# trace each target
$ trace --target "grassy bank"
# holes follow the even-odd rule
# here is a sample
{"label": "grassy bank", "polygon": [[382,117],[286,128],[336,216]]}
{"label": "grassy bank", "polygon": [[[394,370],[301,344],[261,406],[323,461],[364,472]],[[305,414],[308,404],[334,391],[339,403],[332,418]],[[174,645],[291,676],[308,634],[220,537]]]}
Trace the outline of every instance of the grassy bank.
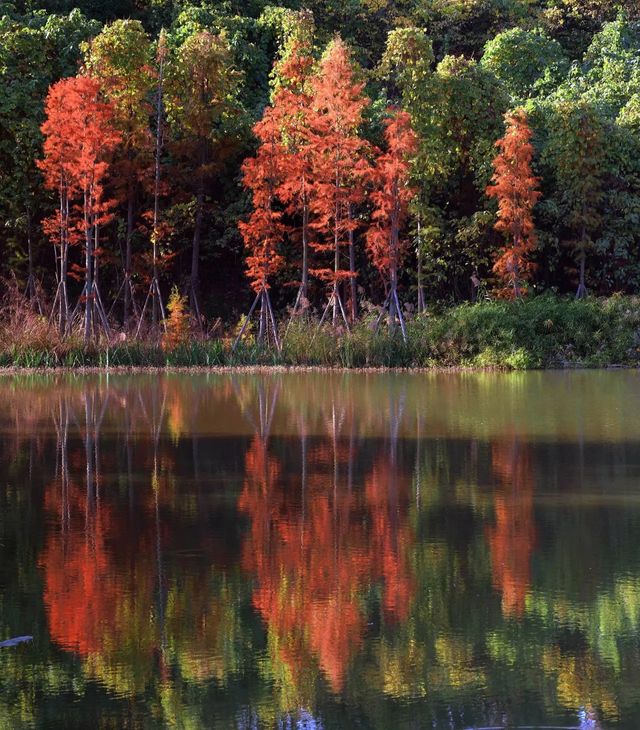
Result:
{"label": "grassy bank", "polygon": [[407,323],[407,343],[398,332],[391,336],[385,326],[374,334],[371,320],[361,322],[349,332],[317,327],[312,321],[300,321],[290,326],[280,352],[259,346],[249,338],[232,351],[230,338],[193,340],[186,345],[167,352],[156,342],[127,340],[120,337],[85,348],[78,335],[60,340],[44,320],[31,316],[8,316],[0,326],[0,367],[196,367],[263,365],[345,367],[493,367],[512,369],[579,367],[640,366],[640,299],[625,297],[576,301],[545,296],[518,302],[490,302],[474,305],[464,305],[414,318]]}

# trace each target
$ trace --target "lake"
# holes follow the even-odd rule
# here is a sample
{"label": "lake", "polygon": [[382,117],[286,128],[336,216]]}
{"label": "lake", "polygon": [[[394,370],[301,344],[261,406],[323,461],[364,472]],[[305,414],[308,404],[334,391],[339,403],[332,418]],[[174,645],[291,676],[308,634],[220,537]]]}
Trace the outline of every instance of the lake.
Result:
{"label": "lake", "polygon": [[0,728],[219,728],[256,729],[564,727],[596,730],[640,727],[640,373],[631,370],[533,373],[199,373],[7,375],[0,378],[0,641],[27,635],[33,640],[0,647]]}

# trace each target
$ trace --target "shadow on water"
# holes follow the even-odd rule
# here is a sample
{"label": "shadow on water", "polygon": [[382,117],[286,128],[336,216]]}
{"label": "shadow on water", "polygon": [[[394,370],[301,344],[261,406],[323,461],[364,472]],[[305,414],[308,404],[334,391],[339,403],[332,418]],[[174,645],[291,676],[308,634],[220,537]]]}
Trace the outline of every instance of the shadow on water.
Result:
{"label": "shadow on water", "polygon": [[0,380],[0,474],[5,486],[0,495],[0,577],[3,587],[0,616],[8,651],[1,653],[0,715],[8,726],[312,728],[632,728],[640,717],[640,460],[640,377],[634,373],[570,373],[420,375],[351,373],[70,376],[12,376]]}

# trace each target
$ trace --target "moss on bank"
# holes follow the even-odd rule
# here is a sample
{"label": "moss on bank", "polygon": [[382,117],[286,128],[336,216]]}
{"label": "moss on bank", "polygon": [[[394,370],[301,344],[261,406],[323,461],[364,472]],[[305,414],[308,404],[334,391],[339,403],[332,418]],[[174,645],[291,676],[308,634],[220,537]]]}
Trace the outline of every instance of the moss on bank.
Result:
{"label": "moss on bank", "polygon": [[0,367],[204,367],[262,365],[348,367],[493,367],[515,369],[573,367],[640,366],[640,299],[627,297],[591,298],[579,301],[541,296],[518,302],[496,301],[473,305],[467,304],[413,318],[407,324],[407,343],[397,331],[392,335],[383,327],[375,334],[371,321],[362,321],[351,332],[320,329],[311,321],[296,322],[288,329],[281,352],[261,347],[250,341],[242,342],[234,353],[228,340],[197,340],[168,352],[155,344],[142,341],[119,341],[115,344],[84,348],[79,340],[71,338],[58,342],[42,337],[37,339],[12,336],[8,329],[0,339]]}

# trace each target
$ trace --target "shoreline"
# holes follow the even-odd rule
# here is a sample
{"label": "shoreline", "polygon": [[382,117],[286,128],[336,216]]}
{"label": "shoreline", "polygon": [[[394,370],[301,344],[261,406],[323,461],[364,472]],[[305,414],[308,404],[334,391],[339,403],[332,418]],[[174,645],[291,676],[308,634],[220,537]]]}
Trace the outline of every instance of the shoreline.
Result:
{"label": "shoreline", "polygon": [[118,375],[127,374],[221,374],[243,373],[251,374],[326,373],[359,373],[364,374],[401,373],[432,374],[481,373],[510,373],[600,371],[629,371],[640,370],[640,364],[632,365],[615,364],[596,366],[570,364],[560,367],[525,368],[516,370],[507,366],[437,366],[429,367],[369,366],[359,367],[308,365],[262,365],[172,366],[114,366],[110,367],[90,366],[68,366],[34,367],[16,366],[0,367],[0,376],[31,374],[70,374],[91,375],[114,374]]}
{"label": "shoreline", "polygon": [[640,365],[640,297],[570,300],[544,295],[521,301],[498,301],[458,305],[441,312],[421,315],[407,321],[406,338],[385,328],[376,330],[370,319],[363,319],[347,331],[318,326],[315,321],[298,322],[288,328],[279,350],[251,339],[241,341],[234,350],[229,338],[196,338],[187,330],[171,348],[156,339],[123,339],[85,344],[77,334],[62,339],[49,329],[21,334],[18,324],[0,326],[0,372],[230,372],[339,372],[438,372],[606,369],[637,369]]}

